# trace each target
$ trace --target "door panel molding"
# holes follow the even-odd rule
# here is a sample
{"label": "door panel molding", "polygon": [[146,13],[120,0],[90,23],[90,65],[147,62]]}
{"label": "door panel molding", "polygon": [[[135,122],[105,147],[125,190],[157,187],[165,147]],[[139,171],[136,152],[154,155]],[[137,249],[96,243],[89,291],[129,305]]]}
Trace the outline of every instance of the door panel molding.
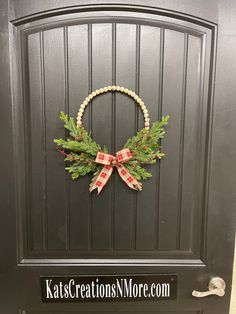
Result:
{"label": "door panel molding", "polygon": [[[93,312],[100,313],[112,314],[123,313],[141,313],[139,314],[146,313],[151,313],[156,314],[157,312],[157,311],[150,310],[152,311],[146,310],[145,311],[145,312],[137,310],[133,311],[128,310],[122,311],[112,311],[106,310],[108,311],[97,311],[96,309],[94,310],[80,310],[82,311],[75,310],[77,311],[69,310],[61,312],[57,310],[56,311],[48,310],[37,311],[27,310],[20,310],[20,314],[50,314],[54,313],[58,314],[73,313],[77,314],[78,313],[84,314]],[[158,312],[160,314],[203,314],[203,311],[201,310],[197,310],[193,309],[195,310],[179,311],[159,311],[158,309]]]}
{"label": "door panel molding", "polygon": [[[18,240],[18,264],[23,266],[44,265],[60,266],[79,265],[89,266],[100,265],[164,266],[168,265],[187,266],[205,266],[207,214],[207,193],[209,178],[212,107],[217,25],[201,19],[176,12],[142,6],[120,5],[93,5],[54,10],[40,13],[12,21],[12,38],[17,44],[12,49],[12,71],[17,80],[14,87],[15,95],[13,99],[14,115],[15,162],[17,172],[16,181],[18,200],[17,212]],[[136,77],[134,73],[141,73],[146,69],[147,51],[142,50],[142,41],[152,38],[158,45],[158,52],[153,51],[160,63],[159,71],[142,75],[153,75],[153,81],[157,83],[159,89],[158,93],[150,98],[150,109],[157,118],[164,111],[171,111],[173,100],[168,93],[168,82],[171,78],[171,68],[175,68],[176,72],[183,71],[181,81],[176,91],[179,100],[179,108],[173,110],[174,124],[171,142],[176,140],[175,134],[180,130],[179,171],[176,175],[176,185],[172,187],[176,197],[168,204],[168,196],[163,189],[157,197],[162,209],[157,209],[160,220],[170,220],[166,215],[169,207],[180,204],[175,214],[178,221],[177,228],[168,242],[165,235],[166,226],[155,227],[152,235],[148,235],[146,243],[137,242],[137,232],[142,229],[137,220],[132,233],[128,234],[133,250],[125,251],[128,242],[121,238],[117,243],[107,221],[108,229],[100,242],[91,240],[92,235],[80,245],[75,239],[75,247],[70,247],[71,238],[79,233],[68,234],[71,220],[68,196],[71,192],[75,193],[68,180],[60,182],[65,176],[61,161],[52,171],[53,163],[49,164],[47,172],[57,173],[57,180],[52,180],[40,187],[38,182],[46,176],[45,170],[34,175],[34,169],[49,162],[52,152],[50,145],[55,126],[59,131],[63,128],[56,124],[51,130],[46,123],[47,119],[57,119],[56,112],[65,109],[75,113],[77,108],[69,105],[69,99],[74,97],[70,90],[77,74],[73,66],[82,67],[88,82],[79,84],[79,90],[92,90],[92,83],[101,81],[91,71],[91,63],[95,67],[98,61],[95,57],[100,54],[99,40],[93,42],[93,47],[89,46],[89,41],[99,37],[99,27],[104,27],[111,50],[106,49],[107,71],[104,75],[104,82],[123,82],[127,79],[131,81],[134,75],[133,88],[148,98],[148,88],[142,80],[142,76]],[[81,60],[89,59],[88,67],[81,63],[76,63],[76,58],[68,48],[68,43],[75,44],[79,32],[88,46],[87,55],[80,55]],[[136,72],[137,61],[130,70],[130,79],[122,73],[122,58],[128,51],[131,55],[130,60],[137,59],[137,47],[140,55],[144,56]],[[81,194],[84,203],[88,204],[89,216],[96,211],[90,206],[96,202],[112,203],[123,208],[123,203],[116,204],[109,195],[99,201]],[[45,202],[51,197],[52,218],[57,215],[58,225],[49,230],[50,218],[45,210]],[[126,197],[131,207],[138,201],[141,209],[146,196],[145,191],[138,198],[129,192]],[[176,59],[171,60],[171,52],[174,47],[173,42],[183,42],[183,62],[180,69],[182,52],[176,53]],[[199,153],[191,177],[187,170],[193,162],[188,152],[194,149]],[[129,33],[127,52],[118,47],[119,37]],[[196,146],[184,142],[183,135],[186,127]],[[167,183],[164,176],[154,173],[161,190]],[[169,175],[168,168],[175,167],[176,161],[172,159],[170,166],[163,161],[162,170]],[[52,40],[57,51],[56,58],[50,56],[49,45]],[[86,125],[92,125],[92,110],[85,118]],[[141,215],[143,211],[135,208],[136,219],[131,210],[129,220],[137,219],[137,213]],[[154,237],[154,247],[148,248],[143,246]],[[141,30],[141,46],[137,46],[137,32]],[[185,117],[194,124],[195,131],[191,135],[192,124],[187,125]],[[107,218],[107,212],[103,212],[104,219],[111,219],[114,223],[118,223],[112,216]],[[154,96],[161,107],[156,111]],[[40,146],[43,152],[43,159],[38,158]],[[156,217],[157,213],[150,208],[148,213]],[[78,104],[81,95],[77,95],[73,101]],[[84,180],[80,189],[86,188],[88,182]],[[54,200],[57,194],[62,198],[56,204]],[[45,189],[50,189],[58,194],[45,193]],[[54,60],[55,64],[48,72],[48,66]],[[42,138],[35,129],[36,125],[41,130]],[[49,91],[46,85],[55,80]],[[137,113],[131,108],[130,114],[136,117]],[[19,138],[16,134],[22,134],[23,130],[25,138]],[[182,124],[177,124],[178,117],[182,117]],[[87,251],[83,248],[85,241],[89,247]],[[194,198],[190,196],[191,189],[195,192]],[[103,239],[110,241],[107,246],[103,243]],[[191,114],[191,110],[196,110],[196,117]],[[124,193],[122,188],[118,187],[118,193]],[[34,144],[36,140],[41,143],[39,147]],[[85,215],[87,207],[79,213]],[[191,103],[191,98],[196,98],[196,103]],[[96,228],[98,236],[103,231]],[[98,67],[96,72],[102,71],[102,67]],[[44,204],[42,209],[39,205],[40,201]],[[115,66],[112,57],[116,56]],[[66,201],[63,195],[64,191],[67,196]],[[188,214],[190,207],[193,214]],[[65,205],[67,214],[63,213]],[[124,211],[123,218],[128,217]],[[88,229],[94,228],[90,223]],[[173,243],[176,236],[177,244]],[[115,106],[113,102],[113,116]],[[35,208],[31,204],[38,204]],[[94,54],[91,49],[96,49]]]}
{"label": "door panel molding", "polygon": [[144,13],[162,16],[165,17],[176,18],[180,20],[189,22],[198,25],[209,28],[213,28],[217,27],[217,24],[207,20],[191,15],[172,10],[165,9],[161,8],[157,8],[152,6],[148,6],[127,4],[92,4],[90,5],[81,5],[71,6],[63,8],[58,8],[50,10],[40,12],[23,17],[16,19],[11,21],[13,25],[18,26],[47,18],[58,16],[66,14],[83,13],[89,13],[103,11],[103,12],[112,11],[123,12],[128,11],[126,12]]}
{"label": "door panel molding", "polygon": [[169,266],[176,267],[182,266],[187,267],[203,267],[207,266],[200,260],[194,259],[132,259],[107,259],[109,258],[103,259],[49,259],[25,259],[21,260],[18,266],[79,266],[126,266],[130,267],[134,266],[138,266],[153,267],[151,266],[165,267]]}

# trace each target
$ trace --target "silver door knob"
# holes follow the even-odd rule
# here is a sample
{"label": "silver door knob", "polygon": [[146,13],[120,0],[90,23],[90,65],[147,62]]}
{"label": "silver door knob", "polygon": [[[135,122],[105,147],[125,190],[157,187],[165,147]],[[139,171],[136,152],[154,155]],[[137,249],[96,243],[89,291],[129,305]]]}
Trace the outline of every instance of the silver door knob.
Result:
{"label": "silver door knob", "polygon": [[220,297],[223,297],[225,294],[226,283],[225,282],[222,278],[218,277],[215,277],[211,279],[208,285],[208,289],[209,291],[202,292],[194,290],[192,293],[193,296],[196,297],[200,298],[205,297],[211,295],[216,295]]}

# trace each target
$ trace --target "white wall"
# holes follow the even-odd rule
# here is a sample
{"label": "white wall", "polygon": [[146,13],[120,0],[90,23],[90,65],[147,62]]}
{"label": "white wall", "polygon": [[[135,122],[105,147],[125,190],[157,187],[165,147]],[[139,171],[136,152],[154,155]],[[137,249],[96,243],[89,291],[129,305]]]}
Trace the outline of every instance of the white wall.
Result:
{"label": "white wall", "polygon": [[236,240],[235,242],[235,247],[234,262],[234,266],[233,281],[232,290],[231,301],[230,314],[236,314]]}

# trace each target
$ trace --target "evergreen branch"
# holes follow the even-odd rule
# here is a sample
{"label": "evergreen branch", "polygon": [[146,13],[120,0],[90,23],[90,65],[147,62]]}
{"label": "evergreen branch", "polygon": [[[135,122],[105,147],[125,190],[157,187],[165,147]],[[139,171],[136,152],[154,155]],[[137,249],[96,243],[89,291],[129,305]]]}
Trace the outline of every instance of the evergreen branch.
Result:
{"label": "evergreen branch", "polygon": [[59,117],[64,123],[64,128],[68,130],[70,135],[75,138],[76,138],[81,135],[79,134],[81,133],[79,127],[78,129],[74,121],[74,118],[68,117],[68,115],[63,112],[60,112],[60,116]]}
{"label": "evergreen branch", "polygon": [[72,179],[74,180],[81,176],[85,176],[87,174],[91,172],[94,172],[96,168],[96,164],[87,164],[83,163],[83,164],[78,163],[74,163],[74,164],[70,166],[65,168],[71,175]]}
{"label": "evergreen branch", "polygon": [[124,165],[132,176],[139,181],[140,180],[142,179],[145,180],[153,176],[152,175],[152,174],[144,168],[138,165],[135,166],[129,163],[127,163]]}
{"label": "evergreen branch", "polygon": [[[65,161],[71,164],[65,168],[70,174],[73,180],[92,172],[93,175],[90,186],[91,188],[104,167],[95,162],[95,159],[99,151],[103,151],[105,153],[109,153],[107,148],[105,145],[103,148],[92,139],[90,134],[82,127],[76,125],[73,118],[69,118],[67,114],[60,112],[60,118],[64,123],[65,129],[69,131],[69,134],[72,138],[65,140],[61,138],[53,140],[57,144],[57,148],[60,153],[65,156]],[[165,154],[160,151],[160,141],[163,137],[165,133],[164,127],[168,124],[169,116],[165,116],[159,121],[153,123],[149,131],[145,127],[125,143],[124,148],[129,148],[132,154],[132,159],[125,163],[124,165],[132,176],[138,181],[150,178],[152,174],[140,165],[150,164],[154,164],[157,160],[162,158]]]}
{"label": "evergreen branch", "polygon": [[150,130],[144,128],[140,131],[134,136],[126,142],[125,147],[129,148],[133,156],[132,160],[134,160],[142,164],[151,164],[156,163],[157,159],[161,159],[164,155],[160,150],[160,146],[159,142],[161,138],[165,135],[164,126],[168,124],[169,116],[164,116],[160,121],[154,122]]}
{"label": "evergreen branch", "polygon": [[83,152],[89,154],[93,156],[96,156],[98,151],[100,150],[100,146],[98,145],[94,142],[88,143],[90,144],[80,141],[82,142],[79,142],[74,140],[66,139],[68,140],[59,139],[55,139],[54,141],[57,145],[58,146],[71,151],[76,152]]}

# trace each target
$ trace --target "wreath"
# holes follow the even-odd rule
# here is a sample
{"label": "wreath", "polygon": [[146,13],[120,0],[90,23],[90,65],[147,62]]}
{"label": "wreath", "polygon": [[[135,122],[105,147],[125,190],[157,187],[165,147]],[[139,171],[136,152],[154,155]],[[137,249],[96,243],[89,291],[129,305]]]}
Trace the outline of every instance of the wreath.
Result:
{"label": "wreath", "polygon": [[[108,86],[103,88],[98,89],[87,96],[80,106],[77,118],[77,125],[73,119],[63,112],[60,113],[60,118],[64,123],[65,129],[69,131],[70,138],[65,140],[61,138],[54,140],[60,153],[65,156],[65,160],[68,166],[65,169],[70,173],[73,180],[91,173],[93,174],[89,190],[91,192],[97,188],[99,194],[106,184],[110,177],[114,168],[116,168],[122,180],[132,189],[141,191],[142,187],[141,180],[146,180],[153,175],[143,167],[143,165],[154,164],[157,160],[162,158],[165,154],[161,152],[159,143],[165,134],[164,127],[168,122],[170,116],[163,116],[160,121],[154,122],[151,127],[148,111],[142,99],[132,91],[126,88],[118,86]],[[121,92],[126,94],[133,98],[139,105],[144,115],[144,127],[134,136],[128,139],[122,149],[117,152],[115,156],[109,154],[106,146],[102,147],[95,141],[82,125],[82,118],[85,108],[92,99],[98,95],[108,92]]]}

